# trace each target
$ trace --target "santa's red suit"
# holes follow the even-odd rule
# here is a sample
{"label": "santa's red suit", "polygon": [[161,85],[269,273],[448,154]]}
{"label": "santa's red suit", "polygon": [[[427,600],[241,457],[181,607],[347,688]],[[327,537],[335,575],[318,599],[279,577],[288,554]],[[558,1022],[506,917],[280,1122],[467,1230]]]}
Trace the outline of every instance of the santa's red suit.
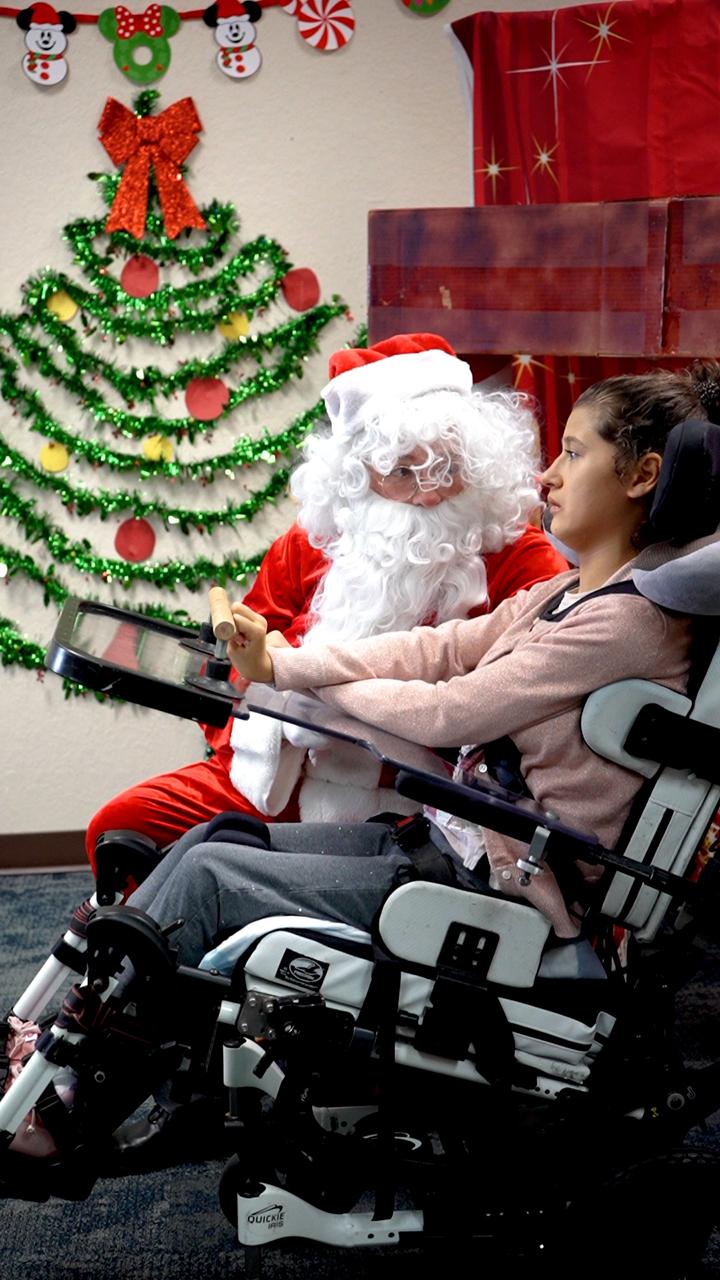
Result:
{"label": "santa's red suit", "polygon": [[[386,810],[402,811],[403,802],[368,754],[360,775],[356,756],[346,762],[334,743],[332,752],[310,753],[283,741],[280,722],[257,716],[269,738],[258,747],[255,765],[244,749],[233,748],[230,741],[234,727],[249,723],[231,720],[223,729],[203,727],[213,757],[144,781],[115,797],[93,817],[87,831],[87,851],[92,867],[97,836],[110,830],[127,829],[143,833],[163,847],[193,826],[227,810],[243,811],[274,821],[357,821]],[[311,601],[328,564],[323,552],[311,546],[304,531],[296,523],[269,548],[245,603],[266,618],[269,630],[278,630],[295,646],[309,626]],[[518,540],[486,558],[488,601],[470,615],[492,610],[499,602],[566,569],[568,565],[540,531],[530,525]],[[255,804],[232,783],[232,771],[261,802]]]}

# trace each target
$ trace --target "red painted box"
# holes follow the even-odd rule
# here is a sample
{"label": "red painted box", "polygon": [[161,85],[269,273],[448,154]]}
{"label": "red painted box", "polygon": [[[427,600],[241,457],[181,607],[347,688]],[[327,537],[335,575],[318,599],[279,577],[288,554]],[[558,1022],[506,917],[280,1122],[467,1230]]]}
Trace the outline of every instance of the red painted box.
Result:
{"label": "red painted box", "polygon": [[716,354],[720,329],[720,198],[568,204],[373,211],[369,217],[369,342],[403,331],[437,331],[463,354],[539,352],[549,355],[643,357]]}

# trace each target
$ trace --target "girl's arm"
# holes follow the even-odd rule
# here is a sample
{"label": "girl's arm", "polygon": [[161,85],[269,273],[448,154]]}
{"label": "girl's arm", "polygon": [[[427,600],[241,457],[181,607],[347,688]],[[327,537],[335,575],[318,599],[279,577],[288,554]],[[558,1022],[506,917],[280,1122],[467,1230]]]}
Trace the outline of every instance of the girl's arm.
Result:
{"label": "girl's arm", "polygon": [[490,615],[463,621],[452,621],[437,627],[419,627],[410,632],[389,633],[344,645],[309,646],[293,650],[294,662],[287,663],[284,658],[276,673],[274,664],[281,661],[268,636],[266,619],[240,602],[233,602],[231,607],[237,634],[229,641],[228,656],[239,674],[247,680],[262,683],[275,683],[277,688],[300,689],[386,676],[402,680],[414,676],[428,681],[463,673],[473,667],[509,625],[522,606],[528,593],[522,592],[503,603]]}
{"label": "girl's arm", "polygon": [[527,600],[527,591],[501,603],[491,614],[467,620],[454,620],[438,626],[415,627],[412,631],[387,633],[343,645],[309,645],[293,652],[293,661],[287,662],[285,653],[272,652],[273,680],[277,688],[315,688],[385,677],[399,681],[418,680],[431,683],[462,675],[474,668],[481,658],[510,625]]}
{"label": "girl's arm", "polygon": [[[273,654],[276,688],[315,687],[325,701],[373,725],[427,746],[448,747],[470,742],[487,742],[545,721],[579,704],[590,691],[614,680],[632,676],[653,678],[666,671],[671,660],[662,661],[667,625],[665,617],[649,603],[616,597],[624,609],[636,608],[638,622],[619,626],[618,606],[601,599],[589,603],[565,620],[477,669],[471,662],[479,647],[473,642],[473,630],[483,619],[412,632],[411,657],[404,663],[409,650],[403,643],[403,663],[399,678],[385,678],[394,665],[391,654],[385,658],[383,646],[401,638],[388,636],[367,642],[348,650],[323,650],[333,687],[318,687],[320,679],[306,679],[310,671],[321,677],[321,668],[309,664],[322,659],[321,650],[307,652],[308,662],[297,662],[304,651],[283,650]],[[446,676],[434,683],[427,676],[443,657]],[[413,669],[417,658],[424,674],[420,679],[407,679],[407,668]]]}

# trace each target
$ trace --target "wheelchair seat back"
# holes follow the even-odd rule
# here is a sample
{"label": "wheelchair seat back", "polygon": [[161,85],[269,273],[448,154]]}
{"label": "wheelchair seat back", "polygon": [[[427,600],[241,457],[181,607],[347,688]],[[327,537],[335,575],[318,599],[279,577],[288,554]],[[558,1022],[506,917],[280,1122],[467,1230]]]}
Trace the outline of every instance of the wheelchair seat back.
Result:
{"label": "wheelchair seat back", "polygon": [[[713,639],[708,662],[705,644],[700,669],[691,668],[690,693],[685,696],[649,681],[624,680],[596,691],[585,701],[580,728],[588,745],[599,754],[647,778],[623,830],[616,852],[646,867],[656,867],[680,877],[694,876],[698,870],[703,841],[720,804],[720,628],[705,621],[701,624]],[[620,871],[615,871],[603,881],[604,894],[599,913],[635,933],[640,941],[649,942],[657,935],[673,896]],[[662,593],[666,608],[675,600],[688,604],[688,578],[679,559],[664,567]],[[701,603],[708,613],[720,612],[720,542],[716,539],[699,549],[706,565],[711,551],[714,568],[712,590],[704,590]],[[654,576],[649,571],[643,584],[643,594],[649,593],[647,579]]]}

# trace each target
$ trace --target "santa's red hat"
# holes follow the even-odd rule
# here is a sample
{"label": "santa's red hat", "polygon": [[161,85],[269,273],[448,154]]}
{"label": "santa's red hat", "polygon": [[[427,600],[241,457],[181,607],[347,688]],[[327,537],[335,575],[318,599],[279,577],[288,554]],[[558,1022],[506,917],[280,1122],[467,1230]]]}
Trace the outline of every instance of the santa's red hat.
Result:
{"label": "santa's red hat", "polygon": [[49,4],[42,2],[31,6],[31,11],[32,19],[30,24],[30,28],[52,27],[58,30],[63,30],[63,26],[60,19],[58,12]]}
{"label": "santa's red hat", "polygon": [[440,391],[448,391],[468,397],[472,390],[472,373],[468,364],[457,357],[452,348],[442,336],[426,333],[397,335],[366,348],[347,348],[334,353],[329,360],[330,381],[322,393],[334,432],[348,436],[362,424],[370,401],[380,398],[384,401],[409,399]]}
{"label": "santa's red hat", "polygon": [[247,11],[241,0],[217,0],[216,8],[217,12],[217,22],[234,20],[235,18],[247,17]]}

